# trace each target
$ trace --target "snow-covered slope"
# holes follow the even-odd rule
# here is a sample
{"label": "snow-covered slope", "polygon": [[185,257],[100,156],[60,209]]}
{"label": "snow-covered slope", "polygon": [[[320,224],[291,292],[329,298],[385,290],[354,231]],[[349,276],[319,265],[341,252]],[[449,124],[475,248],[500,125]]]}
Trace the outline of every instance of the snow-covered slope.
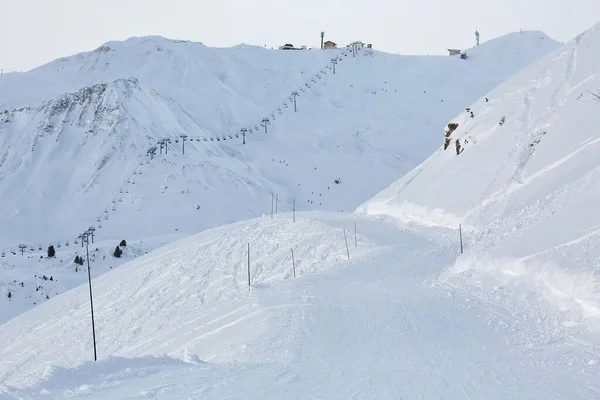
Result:
{"label": "snow-covered slope", "polygon": [[[0,326],[0,394],[9,399],[64,398],[202,398],[206,399],[357,398],[397,399],[402,398],[575,399],[598,398],[599,352],[592,344],[570,341],[576,330],[562,326],[562,316],[524,301],[511,309],[436,282],[439,271],[456,257],[457,250],[426,239],[387,219],[312,214],[299,216],[295,224],[290,214],[238,223],[187,238],[120,267],[94,280],[94,302],[99,362],[93,363],[88,287],[84,286],[62,295]],[[250,246],[252,289],[247,288],[247,242]],[[351,232],[355,221],[358,227],[357,248]],[[349,244],[350,260],[345,248],[344,227]],[[294,260],[297,278],[293,279]]]}
{"label": "snow-covered slope", "polygon": [[[159,37],[137,38],[104,45],[94,51],[64,58],[25,73],[0,76],[0,106],[5,107],[0,124],[0,199],[5,206],[0,216],[0,246],[9,254],[21,242],[31,246],[72,240],[89,225],[104,226],[98,233],[106,239],[161,235],[175,231],[192,233],[229,222],[270,213],[272,192],[278,194],[279,210],[291,210],[295,200],[297,209],[351,210],[422,160],[438,146],[438,128],[462,108],[524,66],[557,46],[556,42],[536,31],[502,37],[470,51],[468,61],[453,57],[414,57],[396,56],[362,49],[356,58],[348,51],[274,51],[247,46],[213,50],[198,43],[173,41]],[[148,164],[147,150],[165,136],[171,139],[168,155],[158,156]],[[297,113],[289,97],[293,88],[298,89]],[[271,118],[267,133],[258,125],[264,116]],[[245,147],[238,128],[250,127]],[[182,154],[180,134],[187,134],[185,158]],[[340,58],[334,75],[330,63],[332,56]]]}
{"label": "snow-covered slope", "polygon": [[[205,130],[194,122],[184,110],[152,89],[145,87],[134,78],[103,84],[97,84],[46,102],[37,108],[23,108],[1,113],[0,140],[2,144],[0,156],[0,196],[3,206],[1,240],[4,244],[13,243],[12,251],[18,243],[46,246],[47,238],[65,242],[76,238],[77,234],[93,224],[99,226],[108,217],[107,212],[120,203],[133,201],[128,186],[135,185],[135,176],[142,173],[148,162],[147,149],[160,138],[186,132],[191,136],[210,137]],[[196,157],[206,159],[214,155],[223,159],[228,157],[224,150],[210,141],[197,146]],[[187,145],[192,150],[197,142],[191,142]],[[245,172],[244,178],[253,175]],[[151,219],[153,215],[149,214],[144,218]]]}
{"label": "snow-covered slope", "polygon": [[[441,148],[421,165],[359,208],[358,213],[391,215],[407,222],[456,229],[462,223],[468,251],[448,274],[456,273],[480,286],[491,276],[493,286],[527,282],[564,310],[572,311],[572,324],[600,316],[600,294],[598,290],[600,250],[597,244],[600,224],[599,135],[597,127],[600,123],[599,83],[597,77],[599,71],[600,27],[596,26],[520,73],[488,94],[470,107],[474,117],[465,111],[451,121],[459,126],[450,134],[448,149]],[[461,147],[457,156],[457,141]],[[440,130],[440,143],[444,139]]]}

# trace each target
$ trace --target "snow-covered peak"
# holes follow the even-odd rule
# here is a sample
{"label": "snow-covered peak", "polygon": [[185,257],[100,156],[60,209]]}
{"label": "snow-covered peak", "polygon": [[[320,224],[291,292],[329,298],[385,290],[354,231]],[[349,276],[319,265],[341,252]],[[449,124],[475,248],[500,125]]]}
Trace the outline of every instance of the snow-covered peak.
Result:
{"label": "snow-covered peak", "polygon": [[[147,37],[107,43],[92,51],[60,59],[31,71],[0,78],[1,101],[13,122],[3,124],[5,149],[0,167],[3,185],[0,194],[9,211],[0,217],[6,229],[0,232],[2,247],[8,250],[20,240],[30,242],[72,239],[83,229],[115,211],[121,216],[110,220],[113,227],[108,235],[122,236],[142,231],[151,236],[184,229],[192,232],[268,212],[271,194],[280,193],[281,206],[290,209],[295,198],[300,209],[350,210],[428,156],[437,146],[437,128],[467,105],[557,43],[549,41],[515,57],[513,44],[492,54],[505,54],[506,61],[488,60],[489,54],[462,60],[455,57],[397,56],[363,49],[357,58],[342,50],[274,51],[243,46],[226,49],[209,48],[199,43],[173,41],[160,37]],[[168,157],[148,168],[147,181],[134,180],[141,162],[148,162],[147,150],[165,136],[173,137]],[[45,189],[51,172],[72,177],[50,194]],[[73,195],[92,188],[101,192],[91,204]],[[32,155],[43,147],[33,145],[48,137],[54,138],[46,156]],[[185,156],[176,141],[183,132],[191,137]],[[91,175],[80,171],[80,163],[88,164],[103,165]],[[247,146],[241,146],[240,127],[250,128]],[[105,138],[87,148],[81,141],[88,137]],[[289,93],[295,88],[299,93],[296,113]],[[270,118],[268,134],[258,125],[266,115]],[[339,57],[335,75],[331,68],[331,57]],[[57,224],[49,216],[55,215],[67,223]],[[65,112],[48,115],[53,107]],[[35,236],[25,230],[25,226],[34,227]],[[119,202],[132,208],[121,211]],[[528,34],[518,36],[526,44]],[[170,208],[162,207],[168,196]],[[485,43],[476,50],[484,53]],[[206,144],[206,138],[218,138]]]}

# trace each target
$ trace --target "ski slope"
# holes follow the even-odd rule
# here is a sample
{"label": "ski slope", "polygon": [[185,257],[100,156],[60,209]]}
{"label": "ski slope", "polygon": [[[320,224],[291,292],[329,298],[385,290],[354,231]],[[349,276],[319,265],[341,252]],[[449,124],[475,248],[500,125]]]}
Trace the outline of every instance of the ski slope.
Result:
{"label": "ski slope", "polygon": [[[291,210],[295,200],[298,210],[350,211],[416,165],[439,146],[440,128],[458,111],[526,65],[555,48],[558,44],[539,32],[526,32],[495,39],[469,52],[470,58],[398,56],[362,49],[355,58],[348,49],[325,51],[275,51],[244,45],[226,49],[208,48],[202,44],[149,37],[107,43],[93,51],[63,58],[22,74],[0,76],[0,175],[0,200],[7,205],[0,217],[0,247],[9,253],[22,243],[35,246],[71,241],[91,225],[96,227],[101,238],[125,237],[138,240],[141,226],[146,238],[179,231],[191,234],[220,225],[270,213],[271,195],[277,194],[282,210]],[[163,138],[171,139],[167,152],[151,159],[147,151]],[[242,145],[241,128],[249,129],[246,145]],[[296,112],[290,94],[297,89]],[[266,131],[260,124],[264,117],[270,118]],[[185,156],[180,135],[187,134]],[[330,60],[338,58],[335,75]]]}
{"label": "ski slope", "polygon": [[[593,93],[600,31],[596,27],[538,61],[481,98],[453,119],[451,115],[421,140],[398,137],[398,159],[407,166],[427,156],[421,147],[404,147],[411,140],[444,144],[443,127],[450,122],[459,123],[446,150],[442,147],[411,172],[352,213],[336,210],[368,195],[363,191],[348,200],[346,190],[364,188],[398,166],[377,156],[368,170],[358,161],[384,148],[393,153],[392,134],[370,135],[361,147],[323,138],[344,138],[340,120],[354,128],[374,114],[377,121],[392,113],[391,90],[374,93],[384,100],[361,104],[351,93],[360,84],[346,81],[341,68],[372,68],[377,59],[413,61],[424,74],[426,69],[413,59],[366,52],[341,62],[338,70],[312,92],[314,102],[298,103],[327,128],[305,136],[299,113],[278,114],[265,134],[255,130],[244,147],[209,139],[193,142],[185,156],[160,155],[140,166],[144,172],[124,189],[122,200],[102,223],[111,238],[103,247],[121,238],[124,221],[146,234],[185,235],[184,222],[209,228],[181,211],[187,203],[197,214],[207,207],[214,220],[243,218],[243,213],[217,215],[212,201],[183,203],[178,199],[205,164],[219,162],[221,150],[265,181],[245,187],[256,187],[256,218],[204,231],[141,256],[93,279],[99,362],[93,363],[88,288],[85,284],[50,299],[0,325],[0,395],[9,399],[70,398],[350,398],[591,399],[600,397],[596,282],[595,199],[594,115],[600,105]],[[403,104],[401,117],[428,132],[427,123],[438,117],[430,100],[428,110]],[[330,89],[346,83],[349,91],[339,98],[334,119],[322,109],[332,100]],[[179,103],[138,79],[136,93],[154,93],[176,113]],[[525,36],[513,35],[488,44],[497,64],[503,40],[518,44]],[[318,206],[301,206],[309,191],[316,201],[332,201],[330,212],[314,211]],[[178,213],[160,215],[141,206],[155,201],[155,209],[170,204]],[[486,46],[469,51],[469,61],[485,63]],[[469,71],[465,60],[439,56],[439,61]],[[326,197],[317,189],[335,177],[342,180],[327,190],[337,193]],[[155,200],[138,188],[154,186],[164,200]],[[457,224],[463,226],[465,253],[460,255]],[[277,214],[269,216],[272,192],[277,193]],[[275,143],[281,157],[265,156],[265,149]],[[350,179],[336,173],[338,164],[353,171]],[[243,167],[228,167],[227,173],[242,175]],[[239,194],[224,197],[235,207]],[[451,109],[439,101],[440,115]],[[422,120],[406,118],[408,112],[421,116]],[[206,150],[206,161],[193,155]],[[298,212],[289,212],[295,198]],[[127,218],[138,210],[139,220]],[[268,161],[256,163],[259,153]],[[248,261],[252,280],[248,288]]]}
{"label": "ski slope", "polygon": [[[471,106],[475,118],[465,111],[450,121],[460,125],[451,135],[451,143],[447,150],[439,149],[421,165],[359,208],[360,213],[368,215],[384,214],[415,225],[457,229],[460,222],[463,226],[467,250],[448,273],[448,279],[471,283],[485,292],[493,288],[532,293],[550,302],[569,315],[569,324],[588,326],[593,332],[600,312],[600,298],[597,288],[600,254],[596,245],[600,226],[598,173],[600,169],[597,155],[600,138],[596,129],[599,112],[597,72],[600,29],[596,26],[494,89],[487,95],[489,102],[482,98]],[[456,141],[462,146],[457,156]]]}
{"label": "ski slope", "polygon": [[[313,213],[301,216],[293,223],[289,214],[250,221],[208,231],[170,245],[131,262],[94,280],[99,362],[90,362],[92,355],[87,288],[83,286],[54,299],[0,326],[0,391],[6,399],[61,398],[215,398],[390,398],[585,399],[598,397],[599,352],[592,345],[571,341],[572,330],[561,325],[562,315],[526,301],[514,308],[484,300],[439,281],[439,272],[456,258],[457,246],[448,246],[448,237],[437,231],[412,232],[386,217],[355,217]],[[342,229],[351,230],[355,221],[359,230],[356,249],[350,239],[350,260],[347,256]],[[246,240],[251,241],[252,289],[246,288]],[[295,250],[297,278],[292,278],[291,247]]]}

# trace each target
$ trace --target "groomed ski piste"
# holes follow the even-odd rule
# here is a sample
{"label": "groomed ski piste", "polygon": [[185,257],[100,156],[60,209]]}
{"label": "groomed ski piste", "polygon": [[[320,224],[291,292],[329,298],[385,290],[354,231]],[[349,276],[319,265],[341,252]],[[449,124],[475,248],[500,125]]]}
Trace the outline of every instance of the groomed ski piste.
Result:
{"label": "groomed ski piste", "polygon": [[[573,343],[556,310],[543,304],[525,302],[514,308],[484,299],[438,280],[439,274],[456,259],[459,250],[456,235],[430,228],[416,233],[388,217],[359,217],[312,213],[308,216],[287,214],[240,223],[199,234],[142,257],[93,280],[99,361],[93,363],[88,287],[82,286],[50,301],[0,327],[0,374],[6,398],[154,398],[169,399],[192,398],[495,398],[593,398],[597,395],[598,355],[583,343]],[[250,246],[251,289],[247,281],[247,242]],[[357,227],[356,248],[354,241],[354,222]],[[350,257],[345,248],[344,228]],[[34,388],[19,388],[36,382]]]}
{"label": "groomed ski piste", "polygon": [[[8,399],[68,398],[253,399],[307,398],[452,399],[594,399],[600,397],[599,298],[594,286],[598,278],[596,236],[599,220],[596,146],[600,119],[596,76],[600,43],[600,27],[595,27],[497,87],[470,107],[451,121],[459,126],[449,134],[451,146],[436,151],[424,163],[351,213],[282,212],[209,230],[168,245],[103,274],[93,281],[98,363],[93,361],[88,286],[82,285],[0,325],[0,393]],[[463,255],[458,225],[462,225]]]}

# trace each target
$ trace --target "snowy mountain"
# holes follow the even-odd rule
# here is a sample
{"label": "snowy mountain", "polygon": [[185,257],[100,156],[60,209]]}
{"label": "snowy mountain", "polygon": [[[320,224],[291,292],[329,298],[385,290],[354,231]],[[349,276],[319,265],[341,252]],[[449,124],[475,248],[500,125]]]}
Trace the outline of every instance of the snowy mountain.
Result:
{"label": "snowy mountain", "polygon": [[[351,210],[419,163],[439,145],[439,127],[461,109],[524,66],[555,48],[558,44],[537,31],[497,38],[469,52],[469,58],[396,56],[363,49],[354,58],[349,50],[285,52],[245,46],[217,50],[197,43],[170,40],[159,37],[133,38],[123,42],[109,42],[94,51],[60,59],[22,74],[0,76],[1,107],[0,134],[0,200],[8,205],[0,216],[0,246],[6,254],[16,253],[20,242],[35,247],[72,242],[80,232],[93,225],[103,239],[152,237],[177,231],[190,233],[271,212],[271,194],[276,193],[279,210],[291,210],[295,201],[298,210]],[[159,154],[151,161],[147,151],[163,138],[169,138],[168,154]],[[249,128],[245,147],[239,128]],[[289,95],[296,88],[296,113]],[[265,116],[270,118],[266,133],[260,122]],[[181,134],[187,134],[185,156],[182,147]],[[337,57],[339,62],[333,75],[331,59]]]}
{"label": "snowy mountain", "polygon": [[[85,284],[52,299],[0,326],[0,394],[9,399],[62,398],[252,398],[363,398],[586,399],[599,397],[600,355],[593,301],[552,286],[545,292],[562,298],[561,308],[547,305],[531,287],[529,278],[542,278],[532,283],[571,283],[574,290],[590,288],[579,281],[585,268],[594,278],[592,237],[580,236],[595,223],[593,174],[598,163],[590,152],[596,137],[592,130],[597,106],[593,77],[600,32],[597,27],[539,61],[489,93],[454,119],[448,118],[436,132],[439,149],[415,170],[359,208],[356,213],[286,212],[211,229],[158,249],[93,279],[98,363],[93,361],[88,288]],[[532,255],[543,246],[554,246],[550,252],[536,254],[538,264],[496,262],[519,251]],[[562,266],[562,275],[552,275],[553,253],[571,257],[571,263]],[[464,224],[465,254],[459,255],[457,223]],[[443,126],[457,123],[446,150]],[[245,149],[275,140],[277,133],[247,144]],[[580,318],[582,309],[593,312]]]}
{"label": "snowy mountain", "polygon": [[[597,154],[600,140],[596,127],[599,122],[599,85],[597,81],[600,41],[600,27],[596,26],[499,86],[448,123],[448,147],[439,149],[421,165],[359,208],[359,213],[370,215],[390,215],[411,224],[456,229],[462,223],[467,251],[447,274],[449,278],[469,281],[479,287],[526,288],[543,296],[569,314],[570,324],[589,323],[600,315],[600,296],[598,289],[600,251],[596,245],[600,225],[598,172],[600,165]],[[445,140],[440,131],[440,142]]]}

